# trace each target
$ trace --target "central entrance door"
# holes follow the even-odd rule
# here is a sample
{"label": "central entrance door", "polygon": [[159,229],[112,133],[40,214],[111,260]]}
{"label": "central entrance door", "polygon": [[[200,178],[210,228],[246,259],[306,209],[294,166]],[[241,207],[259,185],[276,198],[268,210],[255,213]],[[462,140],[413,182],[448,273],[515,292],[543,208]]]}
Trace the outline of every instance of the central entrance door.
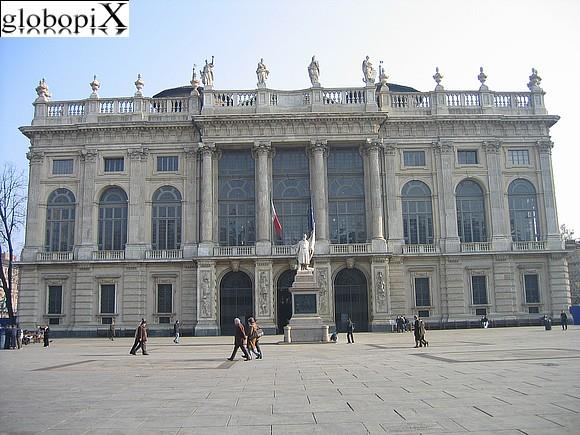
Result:
{"label": "central entrance door", "polygon": [[289,322],[292,316],[292,297],[289,289],[293,284],[296,274],[296,270],[287,270],[280,275],[277,285],[277,319],[278,333],[284,333],[284,328]]}
{"label": "central entrance door", "polygon": [[234,327],[233,320],[237,317],[245,324],[247,318],[253,316],[253,298],[252,283],[250,278],[245,272],[229,272],[222,278],[220,286],[220,327],[222,335],[234,335]]}
{"label": "central entrance door", "polygon": [[337,331],[342,332],[346,332],[346,324],[349,316],[355,325],[355,331],[368,331],[368,299],[367,280],[363,273],[358,270],[354,269],[344,269],[339,272],[334,280],[335,300],[335,319]]}

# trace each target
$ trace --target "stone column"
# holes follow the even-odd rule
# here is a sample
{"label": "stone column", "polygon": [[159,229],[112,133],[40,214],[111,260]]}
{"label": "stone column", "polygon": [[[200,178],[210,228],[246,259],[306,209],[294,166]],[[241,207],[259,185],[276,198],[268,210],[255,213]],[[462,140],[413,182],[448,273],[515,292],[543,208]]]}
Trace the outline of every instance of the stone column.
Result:
{"label": "stone column", "polygon": [[554,142],[548,141],[540,141],[537,143],[540,155],[540,165],[543,200],[545,212],[545,228],[547,244],[547,249],[554,250],[562,250],[563,248],[560,236],[556,206],[552,166],[551,154]]}
{"label": "stone column", "polygon": [[268,260],[257,260],[255,266],[256,285],[254,287],[254,312],[257,321],[267,333],[276,334],[276,329],[274,301],[274,289],[272,275],[272,261]]}
{"label": "stone column", "polygon": [[199,217],[197,206],[197,171],[196,150],[192,147],[187,147],[183,149],[184,155],[184,173],[185,181],[182,202],[182,238],[183,254],[184,258],[189,259],[193,258],[196,254],[196,243],[198,239]]}
{"label": "stone column", "polygon": [[195,327],[195,336],[210,336],[219,335],[219,330],[217,308],[217,295],[215,269],[215,263],[212,261],[199,261],[197,267],[197,323]]}
{"label": "stone column", "polygon": [[390,311],[389,309],[391,305],[390,300],[390,292],[388,266],[388,258],[384,257],[373,257],[371,261],[371,273],[372,273],[370,294],[371,296],[371,331],[390,331],[390,323],[389,318]]}
{"label": "stone column", "polygon": [[483,142],[483,147],[486,152],[488,171],[488,178],[490,197],[491,219],[491,242],[493,251],[504,251],[511,250],[509,235],[510,231],[508,227],[509,223],[509,210],[505,210],[505,203],[504,199],[505,191],[503,180],[500,158],[501,142],[497,141]]}
{"label": "stone column", "polygon": [[271,195],[270,196],[271,189],[269,165],[269,158],[271,151],[271,142],[255,142],[253,149],[253,154],[257,162],[255,174],[256,196],[257,237],[256,244],[256,255],[271,255],[271,234],[272,230]]}
{"label": "stone column", "polygon": [[315,247],[316,253],[329,253],[328,212],[328,203],[326,169],[326,158],[328,154],[328,150],[326,140],[316,140],[311,142],[310,148],[310,152],[312,156],[311,183],[311,190],[313,197],[313,203],[316,226],[316,245]]}
{"label": "stone column", "polygon": [[98,154],[96,150],[87,150],[81,152],[80,158],[81,162],[81,174],[79,194],[80,198],[77,199],[79,204],[78,217],[76,221],[79,225],[79,240],[75,240],[76,258],[80,260],[90,260],[92,257],[92,252],[98,250],[97,239],[98,225],[96,219],[95,209],[98,201],[95,197],[95,179],[97,168],[97,160]]}
{"label": "stone column", "polygon": [[379,140],[375,140],[367,139],[367,144],[366,149],[369,161],[368,168],[369,168],[370,192],[371,224],[371,230],[372,248],[373,252],[386,252],[386,241],[384,235],[384,222],[382,186],[381,179],[381,166],[380,162],[381,152],[383,145]]}
{"label": "stone column", "polygon": [[437,182],[439,218],[441,229],[441,246],[446,253],[459,252],[460,248],[457,225],[457,217],[455,197],[455,193],[451,182],[453,173],[454,163],[454,149],[453,144],[449,141],[440,141],[432,142],[436,152],[436,168],[435,175]]}
{"label": "stone column", "polygon": [[145,252],[151,245],[146,243],[144,235],[147,234],[147,228],[149,228],[150,212],[144,212],[143,204],[151,200],[144,197],[145,178],[146,166],[149,152],[146,148],[128,150],[128,155],[131,167],[130,169],[129,192],[127,242],[125,253],[125,258],[130,259],[137,259],[144,258]]}
{"label": "stone column", "polygon": [[213,240],[213,155],[215,151],[215,144],[207,142],[203,142],[199,144],[199,150],[201,161],[201,189],[200,197],[201,205],[200,222],[201,226],[200,243],[198,249],[198,256],[207,256],[212,254]]}
{"label": "stone column", "polygon": [[25,245],[22,254],[22,261],[36,261],[36,257],[37,253],[43,251],[44,237],[45,233],[41,229],[45,227],[41,221],[43,217],[41,211],[39,204],[46,203],[47,198],[41,198],[42,188],[41,182],[44,159],[44,152],[30,151],[26,155],[29,162],[28,203],[26,220]]}
{"label": "stone column", "polygon": [[404,242],[404,234],[403,229],[402,214],[399,189],[396,179],[398,148],[394,142],[385,144],[384,152],[386,156],[386,170],[385,179],[390,181],[385,183],[387,215],[388,239],[388,250],[395,253],[400,253]]}

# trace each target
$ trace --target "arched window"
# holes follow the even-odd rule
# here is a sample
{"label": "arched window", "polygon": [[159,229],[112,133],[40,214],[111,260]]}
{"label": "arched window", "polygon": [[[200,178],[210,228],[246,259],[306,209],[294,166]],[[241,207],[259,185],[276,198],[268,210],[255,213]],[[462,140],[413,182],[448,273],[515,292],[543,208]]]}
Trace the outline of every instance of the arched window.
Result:
{"label": "arched window", "polygon": [[485,215],[484,195],[480,186],[475,182],[471,180],[464,180],[457,185],[456,194],[457,220],[459,238],[462,243],[483,242],[487,242]]}
{"label": "arched window", "polygon": [[116,187],[110,187],[102,193],[99,204],[98,241],[99,250],[124,250],[127,239],[127,225],[128,203],[127,196],[123,189]]}
{"label": "arched window", "polygon": [[180,249],[181,245],[181,217],[182,213],[181,194],[177,189],[171,186],[163,186],[156,191],[153,196],[152,215],[152,249],[157,250],[167,250]]}
{"label": "arched window", "polygon": [[508,189],[509,209],[512,241],[540,241],[540,235],[539,222],[537,208],[536,191],[533,185],[529,181],[522,179],[516,179],[510,185]]}
{"label": "arched window", "polygon": [[296,244],[302,237],[309,227],[309,208],[310,198],[309,165],[308,159],[304,149],[286,149],[282,148],[276,150],[273,160],[273,199],[277,214],[282,226],[282,233],[281,238],[275,234],[275,244],[280,245]]}
{"label": "arched window", "polygon": [[46,237],[45,248],[47,252],[68,252],[72,250],[74,243],[75,204],[75,199],[74,195],[70,190],[63,188],[59,188],[52,192],[49,197],[47,203],[46,230]]}
{"label": "arched window", "polygon": [[219,211],[218,217],[219,229],[219,243],[223,246],[255,245],[255,179],[254,160],[249,150],[224,151],[219,161],[218,179],[219,191],[218,197]]}
{"label": "arched window", "polygon": [[403,220],[405,244],[433,244],[433,228],[432,205],[431,191],[427,185],[420,181],[410,181],[402,188],[402,206]]}
{"label": "arched window", "polygon": [[368,291],[366,278],[362,272],[355,268],[350,269],[346,268],[338,272],[334,280],[335,306],[335,320],[337,331],[345,331],[348,318],[350,317],[355,324],[358,331],[368,331],[368,313],[369,309],[368,304]]}
{"label": "arched window", "polygon": [[328,172],[328,207],[330,238],[331,242],[336,244],[359,243],[365,242],[367,238],[366,231],[366,226],[363,163],[359,151],[354,148],[332,148],[327,160]]}

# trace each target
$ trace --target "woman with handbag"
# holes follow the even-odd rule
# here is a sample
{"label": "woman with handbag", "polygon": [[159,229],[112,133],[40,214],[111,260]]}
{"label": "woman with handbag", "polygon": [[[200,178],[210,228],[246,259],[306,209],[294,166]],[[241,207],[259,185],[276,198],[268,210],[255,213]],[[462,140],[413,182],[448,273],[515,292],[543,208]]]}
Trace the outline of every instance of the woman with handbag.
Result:
{"label": "woman with handbag", "polygon": [[262,359],[262,354],[261,349],[259,345],[259,340],[263,334],[263,331],[259,325],[258,325],[253,317],[250,317],[248,320],[249,325],[248,342],[248,349],[256,355],[256,359]]}

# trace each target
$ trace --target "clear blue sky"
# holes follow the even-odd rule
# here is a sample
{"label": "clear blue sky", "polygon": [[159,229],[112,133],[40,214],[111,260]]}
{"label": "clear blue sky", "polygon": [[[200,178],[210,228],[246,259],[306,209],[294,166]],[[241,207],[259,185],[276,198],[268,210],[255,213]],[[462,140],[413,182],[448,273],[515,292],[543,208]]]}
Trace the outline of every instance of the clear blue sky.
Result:
{"label": "clear blue sky", "polygon": [[215,89],[253,89],[256,85],[255,67],[262,56],[270,71],[268,86],[277,89],[298,89],[310,86],[306,68],[313,54],[320,62],[322,87],[362,85],[361,62],[368,54],[376,67],[381,59],[392,82],[411,86],[422,91],[432,90],[435,84],[432,78],[436,65],[444,76],[442,84],[449,90],[475,90],[480,66],[484,67],[490,89],[501,91],[525,91],[532,66],[538,69],[549,113],[560,115],[561,119],[552,130],[554,171],[560,223],[565,223],[580,235],[580,203],[577,191],[580,150],[575,126],[580,118],[580,105],[576,96],[580,72],[580,3],[576,0],[437,0],[348,0],[196,1],[176,0],[168,1],[132,0],[130,6],[130,38],[0,38],[0,164],[7,160],[27,170],[26,152],[30,144],[17,128],[31,123],[37,81],[45,77],[55,100],[80,99],[88,97],[91,91],[89,85],[95,73],[101,83],[100,96],[105,97],[134,95],[136,75],[141,72],[145,81],[144,94],[150,96],[164,89],[189,84],[193,63],[199,66],[215,55]]}

